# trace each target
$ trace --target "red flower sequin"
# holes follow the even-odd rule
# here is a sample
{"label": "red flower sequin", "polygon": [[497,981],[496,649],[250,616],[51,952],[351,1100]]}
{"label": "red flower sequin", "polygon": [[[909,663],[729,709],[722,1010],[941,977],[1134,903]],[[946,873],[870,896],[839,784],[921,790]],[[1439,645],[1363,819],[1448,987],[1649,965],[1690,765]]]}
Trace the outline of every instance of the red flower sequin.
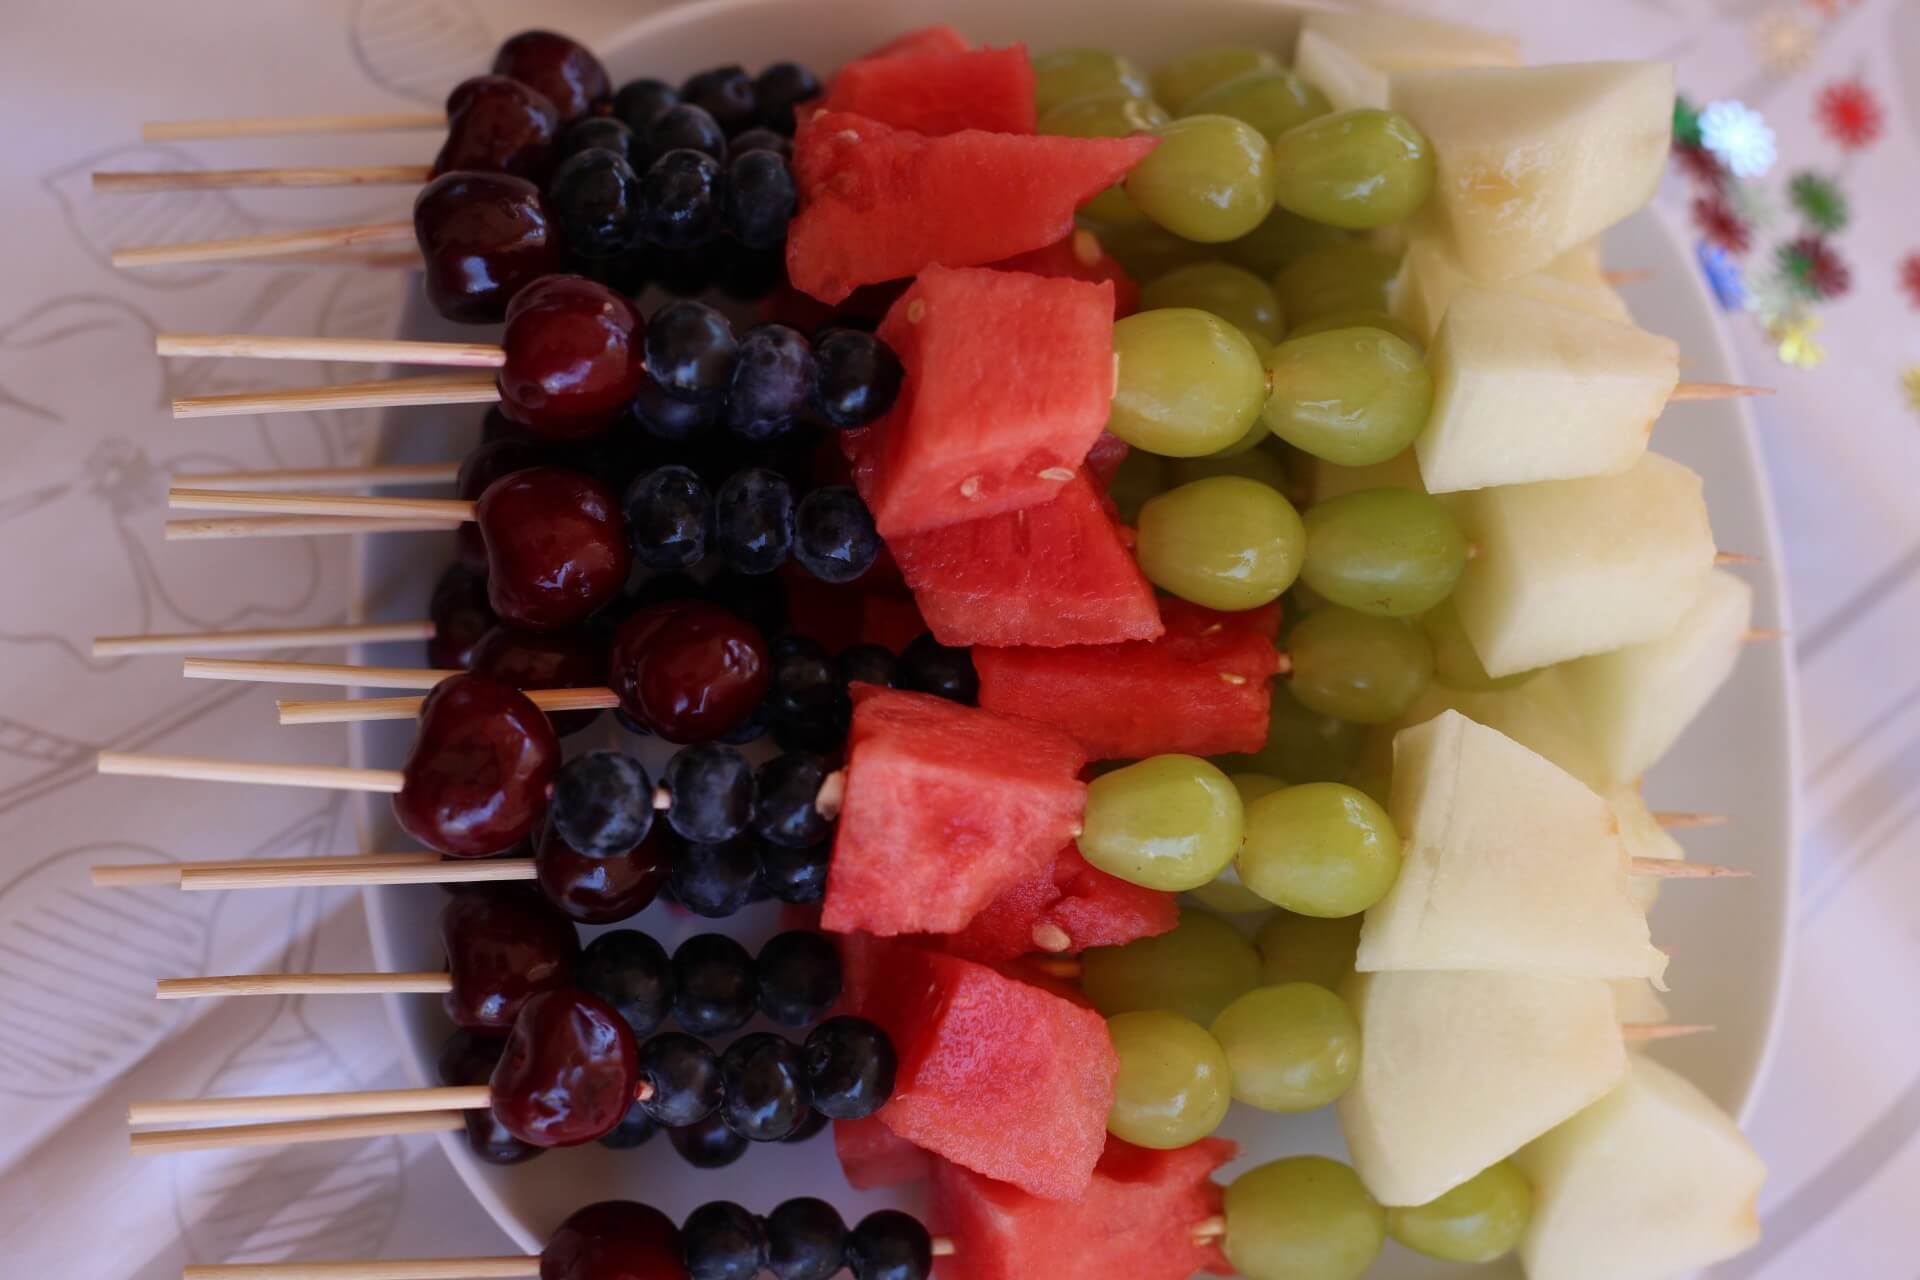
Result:
{"label": "red flower sequin", "polygon": [[1675,144],[1672,149],[1672,159],[1692,180],[1710,191],[1717,193],[1723,189],[1729,176],[1727,171],[1718,158],[1704,146],[1696,144]]}
{"label": "red flower sequin", "polygon": [[1751,245],[1751,231],[1735,212],[1716,196],[1700,196],[1693,201],[1691,210],[1694,221],[1703,238],[1734,255],[1746,254]]}
{"label": "red flower sequin", "polygon": [[1884,122],[1883,109],[1874,94],[1857,78],[1833,83],[1822,90],[1816,102],[1816,117],[1830,138],[1843,149],[1857,150],[1866,147],[1879,138]]}
{"label": "red flower sequin", "polygon": [[1805,292],[1820,300],[1830,300],[1844,294],[1850,286],[1850,271],[1828,243],[1817,236],[1801,236],[1781,246],[1779,252],[1781,266]]}
{"label": "red flower sequin", "polygon": [[1920,310],[1920,251],[1908,255],[1902,262],[1900,268],[1901,285],[1913,307]]}

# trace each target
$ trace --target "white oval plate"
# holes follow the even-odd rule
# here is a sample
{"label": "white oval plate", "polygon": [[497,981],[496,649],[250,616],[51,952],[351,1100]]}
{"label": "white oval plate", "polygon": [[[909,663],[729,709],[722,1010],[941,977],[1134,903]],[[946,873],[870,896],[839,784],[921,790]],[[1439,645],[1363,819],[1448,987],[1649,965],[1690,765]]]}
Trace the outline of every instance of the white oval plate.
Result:
{"label": "white oval plate", "polygon": [[[1752,879],[1670,886],[1654,913],[1655,936],[1674,949],[1670,1006],[1677,1021],[1713,1023],[1716,1032],[1659,1046],[1659,1052],[1732,1112],[1745,1111],[1762,1072],[1782,990],[1793,867],[1795,748],[1792,677],[1784,644],[1756,644],[1744,654],[1730,682],[1646,783],[1653,807],[1726,813],[1729,825],[1683,833],[1691,856],[1752,868]],[[976,41],[1049,48],[1096,42],[1152,64],[1185,48],[1218,41],[1275,42],[1281,12],[1256,0],[1042,4],[1012,0],[723,0],[671,9],[637,23],[601,51],[617,80],[647,74],[673,81],[706,66],[735,62],[753,67],[788,58],[825,70],[914,25],[951,20]],[[763,1211],[789,1194],[826,1194],[851,1218],[887,1204],[915,1207],[914,1196],[847,1189],[827,1134],[805,1144],[760,1146],[725,1171],[703,1172],[688,1167],[660,1136],[634,1152],[587,1148],[549,1152],[531,1164],[503,1169],[479,1162],[457,1133],[441,1139],[456,1168],[487,1210],[526,1250],[537,1251],[555,1224],[584,1203],[615,1196],[645,1200],[678,1217],[705,1200],[726,1197]],[[1677,408],[1660,426],[1654,445],[1703,473],[1719,546],[1765,559],[1740,571],[1756,586],[1758,627],[1787,626],[1773,514],[1743,404],[1723,401]],[[1678,339],[1691,380],[1742,382],[1685,242],[1651,210],[1628,221],[1607,237],[1607,262],[1651,273],[1624,290],[1640,322]],[[367,539],[354,598],[365,618],[416,617],[451,548],[445,537],[416,535]],[[365,893],[375,955],[382,970],[422,970],[443,965],[435,922],[443,895],[433,888],[392,888]],[[1221,1133],[1242,1143],[1242,1166],[1301,1151],[1342,1152],[1331,1113],[1281,1118],[1236,1105]],[[420,461],[458,455],[476,436],[478,413],[412,411],[383,436],[385,458]],[[433,998],[388,997],[413,1075],[427,1083],[448,1025]],[[691,920],[656,905],[634,922],[670,948],[686,935],[718,927],[753,943],[778,928],[778,908],[770,903],[723,922]],[[360,725],[353,739],[356,763],[393,767],[404,756],[410,725]],[[1386,1280],[1467,1274],[1390,1246],[1372,1274]],[[373,797],[361,808],[363,848],[392,848],[401,839],[384,801]],[[450,328],[416,300],[403,327],[407,337],[449,336]]]}

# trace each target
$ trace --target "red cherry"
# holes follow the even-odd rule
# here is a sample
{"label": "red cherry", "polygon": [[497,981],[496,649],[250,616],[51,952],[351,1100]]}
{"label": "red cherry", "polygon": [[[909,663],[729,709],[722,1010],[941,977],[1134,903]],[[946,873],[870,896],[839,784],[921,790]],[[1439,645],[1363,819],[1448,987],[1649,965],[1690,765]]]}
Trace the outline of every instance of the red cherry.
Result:
{"label": "red cherry", "polygon": [[[609,655],[605,637],[583,628],[554,631],[532,631],[503,624],[495,626],[473,646],[469,667],[474,672],[496,678],[523,691],[551,689],[596,687],[606,685]],[[592,724],[600,713],[595,710],[549,713],[555,732],[565,737]]]}
{"label": "red cherry", "polygon": [[403,788],[393,799],[393,810],[401,829],[434,850],[458,857],[479,857],[499,852],[527,837],[544,813],[561,755],[558,739],[545,715],[523,694],[503,682],[469,674],[449,677],[428,693],[421,711],[416,739],[403,766]]}
{"label": "red cherry", "polygon": [[[487,1083],[503,1048],[503,1040],[480,1036],[465,1030],[456,1030],[444,1044],[437,1062],[437,1072],[441,1085],[466,1086]],[[525,1144],[506,1131],[489,1109],[469,1109],[463,1113],[470,1147],[478,1158],[489,1164],[508,1165],[521,1163],[543,1154],[543,1149]]]}
{"label": "red cherry", "polygon": [[560,269],[561,250],[533,183],[505,174],[458,171],[436,177],[419,192],[412,209],[416,238],[424,259],[424,288],[429,301],[442,316],[460,323],[489,324],[503,321],[509,302],[527,283]]}
{"label": "red cherry", "polygon": [[463,669],[469,666],[474,646],[498,621],[489,602],[485,574],[458,562],[448,566],[435,585],[427,612],[436,629],[428,645],[428,664],[435,669]]}
{"label": "red cherry", "polygon": [[[461,499],[476,500],[493,481],[513,472],[551,463],[555,451],[543,441],[536,443],[521,439],[501,439],[484,442],[468,453],[461,463],[456,478],[456,495]],[[468,521],[456,529],[456,549],[460,562],[484,574],[486,567],[485,545],[477,524]]]}
{"label": "red cherry", "polygon": [[568,1217],[551,1236],[540,1256],[540,1280],[687,1280],[679,1231],[671,1219],[657,1209],[631,1201],[604,1201],[587,1206]]}
{"label": "red cherry", "polygon": [[577,851],[556,833],[549,822],[542,837],[536,859],[539,884],[547,899],[573,920],[588,924],[605,924],[625,920],[649,906],[670,876],[671,863],[667,845],[661,834],[664,824],[655,823],[644,840],[634,849],[611,857],[589,857]]}
{"label": "red cherry", "polygon": [[440,915],[440,931],[453,987],[443,998],[444,1010],[456,1026],[497,1036],[510,1032],[524,1003],[535,994],[568,984],[581,947],[573,922],[539,896],[519,885],[451,896]]}
{"label": "red cherry", "polygon": [[617,1127],[634,1101],[638,1081],[637,1048],[631,1029],[612,1006],[596,997],[570,987],[535,994],[523,1007],[491,1080],[492,1109],[504,1127],[518,1139],[540,1147],[570,1146],[592,1141]]}
{"label": "red cherry", "polygon": [[448,134],[430,172],[435,177],[454,171],[505,173],[537,183],[544,181],[554,162],[555,143],[559,127],[559,113],[553,103],[526,84],[501,75],[473,77],[460,83],[447,98]]}
{"label": "red cherry", "polygon": [[584,621],[625,588],[631,565],[631,553],[616,497],[604,484],[585,474],[554,467],[537,467],[504,476],[488,487],[477,502],[477,519],[487,549],[489,601],[501,619],[543,631],[576,625]]}
{"label": "red cherry", "polygon": [[513,36],[499,48],[491,71],[521,81],[551,101],[559,112],[564,125],[590,114],[604,114],[611,104],[613,89],[607,70],[588,49],[568,37],[553,32],[532,30]]}
{"label": "red cherry", "polygon": [[597,434],[614,421],[647,381],[644,359],[644,320],[630,301],[607,287],[580,276],[553,274],[527,285],[514,297],[507,311],[503,344],[507,359],[498,376],[503,415],[556,439],[576,439]]}
{"label": "red cherry", "polygon": [[621,700],[623,710],[670,743],[685,744],[711,741],[745,721],[769,690],[771,675],[765,639],[752,625],[724,609],[698,601],[674,601],[640,610],[622,623],[614,639],[609,683]]}

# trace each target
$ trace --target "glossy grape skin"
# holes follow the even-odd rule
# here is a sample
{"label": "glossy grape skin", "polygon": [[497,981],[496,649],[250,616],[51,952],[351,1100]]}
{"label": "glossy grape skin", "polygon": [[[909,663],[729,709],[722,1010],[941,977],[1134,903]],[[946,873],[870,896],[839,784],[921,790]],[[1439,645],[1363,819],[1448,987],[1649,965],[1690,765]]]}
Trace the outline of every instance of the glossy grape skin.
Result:
{"label": "glossy grape skin", "polygon": [[1140,310],[1145,311],[1166,308],[1196,308],[1225,320],[1246,334],[1277,342],[1285,330],[1279,302],[1270,285],[1256,273],[1229,263],[1214,261],[1174,269],[1147,283],[1140,292]]}
{"label": "glossy grape skin", "polygon": [[1137,312],[1115,324],[1113,341],[1118,373],[1107,429],[1129,444],[1163,456],[1193,457],[1211,454],[1239,442],[1259,416],[1266,396],[1266,374],[1257,350],[1234,325],[1216,315],[1187,306]]}
{"label": "glossy grape skin", "polygon": [[1277,146],[1280,135],[1328,113],[1332,108],[1324,93],[1288,70],[1275,68],[1244,73],[1193,96],[1181,109],[1181,115],[1220,114],[1242,120],[1258,130]]}
{"label": "glossy grape skin", "polygon": [[[1290,490],[1292,483],[1281,460],[1272,451],[1258,448],[1242,449],[1235,448],[1204,457],[1172,460],[1165,468],[1168,488],[1216,476],[1237,476],[1263,484],[1283,494]],[[1263,440],[1267,435],[1262,424],[1257,431]]]}
{"label": "glossy grape skin", "polygon": [[1541,668],[1517,672],[1496,679],[1488,675],[1461,623],[1454,600],[1449,596],[1419,619],[1432,648],[1434,662],[1433,680],[1451,689],[1478,692],[1516,688],[1540,674]]}
{"label": "glossy grape skin", "polygon": [[1155,69],[1152,76],[1153,96],[1169,109],[1178,112],[1186,110],[1192,100],[1208,90],[1250,73],[1282,69],[1282,62],[1272,53],[1254,46],[1218,45],[1196,49],[1172,58]]}
{"label": "glossy grape skin", "polygon": [[1298,703],[1286,680],[1276,681],[1270,711],[1268,741],[1260,752],[1223,757],[1215,761],[1230,769],[1252,769],[1297,782],[1337,781],[1344,778],[1361,748],[1365,733],[1364,728],[1312,710]]}
{"label": "glossy grape skin", "polygon": [[1225,115],[1200,115],[1181,117],[1153,130],[1161,143],[1135,165],[1122,183],[1129,201],[1153,222],[1190,241],[1209,244],[1230,241],[1256,228],[1273,208],[1277,179],[1271,146],[1255,127]]}
{"label": "glossy grape skin", "polygon": [[1293,629],[1287,640],[1293,663],[1290,684],[1296,698],[1308,708],[1358,724],[1378,724],[1396,719],[1408,710],[1429,685],[1433,671],[1433,650],[1420,623],[1414,619],[1381,617],[1329,605],[1313,612]]}
{"label": "glossy grape skin", "polygon": [[1342,466],[1365,466],[1387,461],[1406,449],[1426,426],[1433,399],[1433,380],[1417,350],[1390,334],[1370,327],[1329,331],[1286,340],[1276,347],[1270,364],[1271,386],[1262,414],[1273,435],[1317,457]]}
{"label": "glossy grape skin", "polygon": [[1224,611],[1249,610],[1273,601],[1295,581],[1304,552],[1304,526],[1291,504],[1273,488],[1236,476],[1218,476],[1182,485],[1147,502],[1140,512],[1136,552],[1143,572],[1156,586],[1197,604]]}
{"label": "glossy grape skin", "polygon": [[640,190],[647,240],[668,250],[694,248],[710,240],[720,229],[723,215],[722,200],[723,172],[718,161],[703,151],[683,147],[665,152],[642,174]]}
{"label": "glossy grape skin", "polygon": [[1425,136],[1407,118],[1385,110],[1363,108],[1322,116],[1293,128],[1273,141],[1279,177],[1275,203],[1310,220],[1349,229],[1369,229],[1399,222],[1419,209],[1433,192],[1435,164],[1433,150]]}
{"label": "glossy grape skin", "polygon": [[1064,103],[1091,95],[1120,94],[1139,99],[1150,98],[1151,88],[1146,76],[1130,59],[1106,50],[1091,48],[1064,48],[1032,56],[1036,111],[1043,116]]}
{"label": "glossy grape skin", "polygon": [[1424,354],[1426,345],[1425,338],[1402,320],[1383,310],[1355,310],[1326,313],[1292,326],[1287,336],[1293,339],[1338,329],[1371,328],[1386,332],[1406,343],[1416,352]]}
{"label": "glossy grape skin", "polygon": [[1304,257],[1348,241],[1349,233],[1301,218],[1277,206],[1259,226],[1240,238],[1221,247],[1221,252],[1231,261],[1270,279]]}
{"label": "glossy grape skin", "polygon": [[1263,797],[1247,807],[1245,841],[1235,865],[1243,884],[1275,904],[1302,915],[1342,918],[1368,909],[1391,889],[1400,869],[1401,839],[1386,811],[1376,801],[1354,788],[1340,783],[1313,783],[1290,787]]}
{"label": "glossy grape skin", "polygon": [[1308,542],[1300,579],[1331,603],[1378,616],[1405,617],[1426,612],[1449,597],[1467,564],[1467,542],[1447,509],[1431,495],[1404,489],[1372,489],[1346,494],[1309,508],[1303,519]]}
{"label": "glossy grape skin", "polygon": [[1082,990],[1098,1011],[1108,1016],[1142,1010],[1165,1010],[1179,1013],[1205,1026],[1229,1003],[1259,983],[1259,959],[1252,946],[1232,925],[1200,910],[1183,910],[1174,931],[1115,947],[1090,949],[1083,954]]}
{"label": "glossy grape skin", "polygon": [[796,127],[795,106],[821,94],[821,86],[816,76],[805,67],[793,62],[779,62],[766,67],[754,79],[754,91],[761,125],[784,135],[791,135]]}
{"label": "glossy grape skin", "polygon": [[1208,1028],[1227,1055],[1234,1099],[1267,1111],[1296,1112],[1311,1110],[1334,1101],[1350,1087],[1358,1072],[1361,1048],[1359,1024],[1343,999],[1320,985],[1303,982],[1259,987],[1232,1002]]}
{"label": "glossy grape skin", "polygon": [[1186,1146],[1212,1133],[1224,1119],[1232,1098],[1230,1073],[1225,1052],[1204,1027],[1178,1013],[1139,1010],[1110,1017],[1107,1027],[1120,1064],[1107,1124],[1110,1133],[1137,1146],[1165,1150]]}
{"label": "glossy grape skin", "polygon": [[1107,484],[1107,496],[1116,505],[1121,522],[1131,525],[1137,521],[1140,508],[1149,500],[1169,487],[1171,466],[1168,460],[1142,449],[1131,449]]}
{"label": "glossy grape skin", "polygon": [[1090,783],[1079,849],[1091,864],[1126,881],[1165,891],[1182,891],[1208,883],[1231,861],[1241,842],[1241,800],[1238,792],[1220,769],[1195,756],[1171,754],[1153,757],[1103,775]]}
{"label": "glossy grape skin", "polygon": [[1398,270],[1399,256],[1384,252],[1360,240],[1346,240],[1323,247],[1296,259],[1277,273],[1273,284],[1289,323],[1297,328],[1319,318],[1336,313],[1367,310],[1388,311],[1388,284]]}
{"label": "glossy grape skin", "polygon": [[1358,913],[1346,917],[1324,918],[1279,911],[1264,923],[1256,937],[1264,983],[1270,985],[1309,982],[1337,992],[1354,969],[1359,936],[1364,917]]}
{"label": "glossy grape skin", "polygon": [[1271,1162],[1240,1175],[1227,1188],[1223,1202],[1228,1228],[1222,1245],[1230,1262],[1248,1280],[1358,1280],[1378,1255],[1386,1238],[1385,1211],[1373,1200],[1351,1167],[1319,1156],[1295,1156]]}
{"label": "glossy grape skin", "polygon": [[[1171,115],[1152,101],[1116,90],[1069,100],[1041,114],[1036,126],[1039,134],[1075,137],[1120,137],[1153,130],[1171,121]],[[1114,226],[1151,226],[1128,198],[1118,182],[1081,205],[1084,216]]]}
{"label": "glossy grape skin", "polygon": [[1388,1208],[1387,1231],[1399,1243],[1429,1257],[1457,1263],[1487,1263],[1505,1255],[1518,1244],[1529,1223],[1533,1207],[1533,1189],[1523,1174],[1511,1162],[1502,1160],[1424,1205]]}
{"label": "glossy grape skin", "polygon": [[[1272,910],[1272,905],[1240,884],[1230,862],[1211,882],[1189,891],[1194,900],[1211,910],[1226,914],[1266,913]],[[1244,806],[1286,785],[1278,779],[1254,773],[1236,773],[1228,776]]]}

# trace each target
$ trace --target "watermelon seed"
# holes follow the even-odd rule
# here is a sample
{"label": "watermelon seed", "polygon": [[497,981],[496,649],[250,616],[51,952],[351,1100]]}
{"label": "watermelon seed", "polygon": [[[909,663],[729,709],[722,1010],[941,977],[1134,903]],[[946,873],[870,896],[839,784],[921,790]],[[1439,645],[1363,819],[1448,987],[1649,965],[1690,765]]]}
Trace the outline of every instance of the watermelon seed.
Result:
{"label": "watermelon seed", "polygon": [[1098,263],[1103,253],[1100,242],[1093,232],[1081,228],[1074,232],[1071,243],[1074,256],[1081,265],[1091,267]]}
{"label": "watermelon seed", "polygon": [[835,135],[836,139],[849,142],[860,142],[861,136],[856,130],[850,129],[844,129],[839,131]]}
{"label": "watermelon seed", "polygon": [[1230,672],[1219,672],[1217,676],[1225,682],[1232,685],[1244,685],[1249,682],[1246,676]]}
{"label": "watermelon seed", "polygon": [[1040,951],[1057,954],[1066,951],[1072,946],[1072,940],[1069,934],[1057,924],[1043,921],[1033,926],[1031,937],[1034,944]]}
{"label": "watermelon seed", "polygon": [[1214,623],[1205,628],[1201,634],[1204,635],[1212,635],[1217,634],[1224,630],[1224,623]]}
{"label": "watermelon seed", "polygon": [[916,298],[909,305],[906,312],[906,317],[909,323],[918,324],[924,319],[927,308],[925,300]]}
{"label": "watermelon seed", "polygon": [[978,497],[982,484],[982,478],[975,474],[963,481],[959,487],[959,492],[962,497],[972,499]]}
{"label": "watermelon seed", "polygon": [[1038,478],[1045,480],[1064,483],[1073,479],[1074,473],[1071,469],[1060,467],[1051,467],[1038,472]]}
{"label": "watermelon seed", "polygon": [[843,805],[846,789],[846,774],[844,770],[837,770],[827,775],[815,797],[814,806],[817,812],[829,820],[837,818]]}

